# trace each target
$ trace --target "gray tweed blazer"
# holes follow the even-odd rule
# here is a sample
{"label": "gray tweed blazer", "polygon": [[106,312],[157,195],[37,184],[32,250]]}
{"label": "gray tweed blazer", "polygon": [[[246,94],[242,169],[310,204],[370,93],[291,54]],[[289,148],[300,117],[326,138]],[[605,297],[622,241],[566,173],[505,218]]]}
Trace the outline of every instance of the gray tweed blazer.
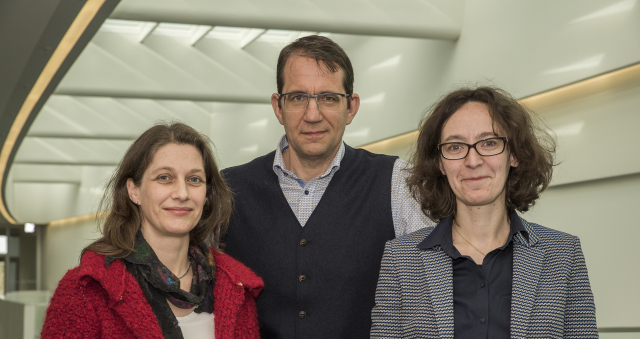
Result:
{"label": "gray tweed blazer", "polygon": [[[514,238],[511,320],[511,338],[598,338],[595,315],[595,305],[588,278],[586,265],[579,241],[577,237],[522,220],[530,239],[519,233]],[[431,249],[421,250],[416,247],[435,227],[428,227],[411,234],[387,242],[383,258],[375,299],[376,303],[372,313],[371,338],[454,338],[454,330],[452,259],[438,246]]]}

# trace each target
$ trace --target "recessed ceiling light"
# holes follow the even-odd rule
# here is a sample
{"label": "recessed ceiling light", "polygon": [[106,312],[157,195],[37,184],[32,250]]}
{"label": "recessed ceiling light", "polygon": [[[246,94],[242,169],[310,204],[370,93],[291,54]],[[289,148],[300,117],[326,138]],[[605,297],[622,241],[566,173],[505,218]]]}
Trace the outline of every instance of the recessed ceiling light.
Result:
{"label": "recessed ceiling light", "polygon": [[27,233],[34,233],[35,231],[35,224],[33,223],[25,223],[24,226],[24,232]]}

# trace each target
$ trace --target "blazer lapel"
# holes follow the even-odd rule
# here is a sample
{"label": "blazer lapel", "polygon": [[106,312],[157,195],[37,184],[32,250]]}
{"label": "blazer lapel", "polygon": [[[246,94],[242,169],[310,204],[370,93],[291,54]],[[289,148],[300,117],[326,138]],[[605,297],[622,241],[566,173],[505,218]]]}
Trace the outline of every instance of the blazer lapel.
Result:
{"label": "blazer lapel", "polygon": [[530,316],[535,297],[542,266],[543,256],[542,250],[534,244],[537,242],[537,236],[530,228],[524,220],[523,222],[528,231],[529,237],[529,242],[522,234],[518,234],[514,243],[513,258],[513,268],[512,291],[510,331],[512,338],[526,338],[527,330],[530,320]]}
{"label": "blazer lapel", "polygon": [[421,255],[426,267],[425,272],[428,284],[427,289],[435,314],[439,334],[439,338],[453,338],[454,330],[453,293],[452,260],[439,246],[429,249],[421,250]]}

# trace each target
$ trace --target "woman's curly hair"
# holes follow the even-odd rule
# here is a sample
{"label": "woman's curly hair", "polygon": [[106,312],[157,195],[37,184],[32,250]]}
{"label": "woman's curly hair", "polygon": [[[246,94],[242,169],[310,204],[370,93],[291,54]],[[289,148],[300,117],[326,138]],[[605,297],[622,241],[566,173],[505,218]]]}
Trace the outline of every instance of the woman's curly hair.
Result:
{"label": "woman's curly hair", "polygon": [[440,168],[441,154],[437,146],[441,141],[441,135],[443,127],[450,117],[466,103],[473,102],[483,103],[487,106],[495,127],[508,138],[507,147],[518,162],[518,166],[510,168],[506,186],[506,207],[509,212],[516,210],[524,212],[530,209],[543,191],[547,188],[551,180],[556,146],[555,140],[544,123],[532,112],[518,102],[505,91],[494,87],[480,87],[476,88],[461,88],[448,94],[430,108],[420,124],[418,140],[415,151],[411,159],[412,167],[407,183],[413,195],[420,204],[424,213],[434,221],[456,213],[456,198]]}

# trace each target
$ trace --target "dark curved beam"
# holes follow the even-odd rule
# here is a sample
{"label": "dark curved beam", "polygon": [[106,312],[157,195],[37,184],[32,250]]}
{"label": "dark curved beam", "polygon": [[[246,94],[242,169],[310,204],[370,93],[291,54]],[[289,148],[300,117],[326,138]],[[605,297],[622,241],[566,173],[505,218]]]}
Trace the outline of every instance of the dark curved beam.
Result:
{"label": "dark curved beam", "polygon": [[10,166],[21,142],[39,111],[69,68],[120,0],[93,0],[79,1],[45,0],[24,1],[20,0],[8,0],[0,2],[0,48],[11,53],[0,53],[0,86],[0,139],[3,143],[0,153],[0,211],[2,222],[17,224],[6,207],[4,189]]}

